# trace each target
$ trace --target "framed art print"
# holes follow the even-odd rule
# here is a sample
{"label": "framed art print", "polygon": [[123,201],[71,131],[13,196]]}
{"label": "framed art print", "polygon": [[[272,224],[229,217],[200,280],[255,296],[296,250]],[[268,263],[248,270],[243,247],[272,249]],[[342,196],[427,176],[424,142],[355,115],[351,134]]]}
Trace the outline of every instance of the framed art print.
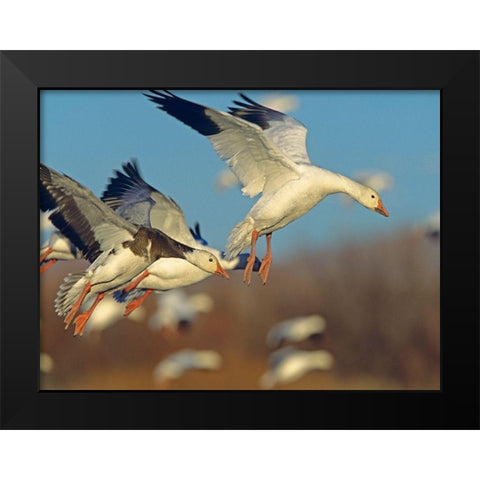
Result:
{"label": "framed art print", "polygon": [[[2,427],[12,428],[478,428],[478,198],[479,52],[316,52],[310,51],[184,52],[17,52],[2,52],[2,327]],[[48,180],[39,175],[39,163],[68,193],[86,187],[106,219],[118,214],[136,232],[140,225],[159,229],[213,255],[223,267],[221,276],[205,273],[183,260],[162,263],[131,293],[120,280],[110,290],[97,288],[98,305],[69,298],[72,285],[106,247],[105,227],[96,225],[88,203],[60,205],[56,197],[43,198]],[[317,183],[300,188],[290,179],[322,169]],[[83,317],[68,314],[73,304],[90,313]],[[98,240],[86,246],[85,228]],[[118,241],[113,252],[128,244]]]}

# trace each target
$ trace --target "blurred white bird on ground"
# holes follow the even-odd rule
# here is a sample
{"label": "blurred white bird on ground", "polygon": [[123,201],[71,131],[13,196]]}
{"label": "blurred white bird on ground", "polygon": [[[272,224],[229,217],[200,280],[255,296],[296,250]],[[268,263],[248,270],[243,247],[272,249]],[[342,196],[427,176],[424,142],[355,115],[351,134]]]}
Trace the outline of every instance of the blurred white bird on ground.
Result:
{"label": "blurred white bird on ground", "polygon": [[212,371],[217,370],[221,367],[222,361],[220,354],[212,350],[204,350],[182,349],[159,362],[154,369],[153,376],[156,383],[161,384],[170,380],[179,378],[187,372],[193,370],[205,370]]}
{"label": "blurred white bird on ground", "polygon": [[191,295],[187,295],[181,288],[160,293],[157,296],[157,309],[148,322],[151,329],[158,330],[165,328],[175,331],[180,328],[188,328],[196,319],[201,314],[211,312],[214,303],[211,296],[205,293],[200,293]]}
{"label": "blurred white bird on ground", "polygon": [[333,355],[324,350],[304,351],[292,346],[287,346],[272,353],[269,357],[269,368],[261,378],[259,382],[262,389],[270,389],[277,385],[284,385],[295,381],[301,378],[308,373],[315,370],[321,371],[330,369],[333,365],[334,361]]}

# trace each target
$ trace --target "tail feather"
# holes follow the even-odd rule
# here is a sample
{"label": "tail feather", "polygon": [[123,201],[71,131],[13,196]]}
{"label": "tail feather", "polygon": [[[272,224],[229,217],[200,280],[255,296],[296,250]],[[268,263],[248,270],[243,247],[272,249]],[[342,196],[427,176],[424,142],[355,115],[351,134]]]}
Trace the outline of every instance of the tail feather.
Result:
{"label": "tail feather", "polygon": [[67,315],[85,287],[87,280],[83,278],[85,274],[81,273],[70,273],[64,280],[60,287],[55,300],[55,311],[59,316],[63,316]]}
{"label": "tail feather", "polygon": [[251,242],[251,237],[253,230],[253,219],[248,218],[238,223],[231,231],[227,240],[227,243],[225,257],[227,260],[231,260],[249,247]]}

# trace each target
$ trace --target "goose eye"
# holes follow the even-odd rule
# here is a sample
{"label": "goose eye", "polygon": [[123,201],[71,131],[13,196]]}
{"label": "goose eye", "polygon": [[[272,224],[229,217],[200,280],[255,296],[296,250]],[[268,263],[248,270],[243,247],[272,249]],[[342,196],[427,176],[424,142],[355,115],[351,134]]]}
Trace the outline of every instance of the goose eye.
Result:
{"label": "goose eye", "polygon": [[211,256],[209,259],[209,262],[213,262],[213,258]]}
{"label": "goose eye", "polygon": [[372,194],[371,197],[373,200],[375,197],[375,195]]}

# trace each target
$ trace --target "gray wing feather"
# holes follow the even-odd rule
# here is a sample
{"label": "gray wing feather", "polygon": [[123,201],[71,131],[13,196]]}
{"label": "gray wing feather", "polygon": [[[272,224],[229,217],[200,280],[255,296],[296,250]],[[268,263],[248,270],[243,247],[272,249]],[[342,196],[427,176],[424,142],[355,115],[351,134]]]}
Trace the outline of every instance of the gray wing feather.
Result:
{"label": "gray wing feather", "polygon": [[80,249],[88,260],[93,262],[101,252],[109,250],[120,243],[132,239],[138,228],[118,215],[88,189],[69,177],[61,174],[41,163],[40,168],[40,207],[43,211],[56,209],[49,217],[54,225],[76,246]]}
{"label": "gray wing feather", "polygon": [[125,173],[115,171],[115,177],[111,178],[107,187],[102,196],[102,200],[120,215],[135,224],[149,226],[160,230],[176,240],[194,247],[196,243],[187,225],[183,211],[174,200],[155,189],[142,178],[139,171],[137,162],[133,160],[122,166]]}

